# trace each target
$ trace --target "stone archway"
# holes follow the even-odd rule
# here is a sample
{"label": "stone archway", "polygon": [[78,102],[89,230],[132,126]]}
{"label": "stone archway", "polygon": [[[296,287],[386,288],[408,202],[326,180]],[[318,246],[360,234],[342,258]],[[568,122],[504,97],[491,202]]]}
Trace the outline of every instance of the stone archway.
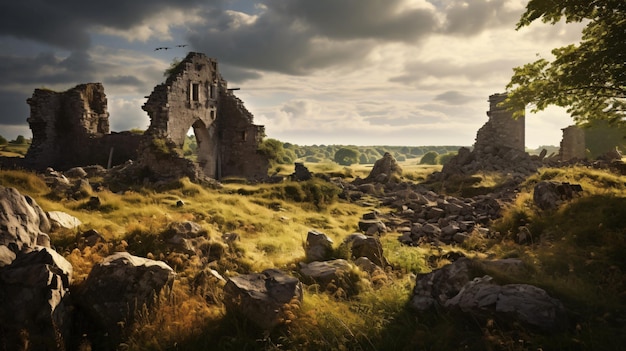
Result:
{"label": "stone archway", "polygon": [[202,120],[198,119],[192,125],[193,130],[197,145],[196,153],[197,157],[196,161],[198,165],[202,170],[204,174],[215,179],[219,179],[218,168],[218,144],[214,124],[212,124],[207,128]]}

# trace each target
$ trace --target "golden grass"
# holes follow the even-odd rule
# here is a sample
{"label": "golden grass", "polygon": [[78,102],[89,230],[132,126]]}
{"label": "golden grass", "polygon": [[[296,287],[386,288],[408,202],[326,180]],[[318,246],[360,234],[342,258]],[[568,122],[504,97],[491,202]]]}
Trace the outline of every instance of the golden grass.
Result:
{"label": "golden grass", "polygon": [[[84,279],[94,264],[115,251],[124,251],[164,260],[178,272],[173,290],[161,293],[155,311],[140,310],[138,323],[132,327],[128,343],[132,349],[180,349],[351,350],[455,348],[468,344],[470,348],[523,349],[516,340],[539,340],[544,345],[571,346],[572,335],[566,332],[547,341],[540,335],[513,335],[509,331],[460,320],[455,316],[439,313],[417,315],[406,307],[414,282],[413,274],[425,273],[449,262],[431,257],[440,251],[460,251],[469,256],[497,258],[519,257],[532,267],[527,276],[506,278],[538,285],[563,301],[579,317],[584,333],[578,336],[587,348],[600,349],[608,343],[592,337],[616,329],[596,321],[623,309],[622,295],[626,288],[624,251],[626,247],[626,178],[606,172],[577,167],[565,169],[543,169],[524,183],[516,200],[491,229],[501,234],[485,240],[477,234],[461,246],[411,247],[401,245],[393,233],[381,237],[385,256],[390,263],[384,279],[367,279],[366,274],[357,275],[359,293],[352,297],[321,291],[314,285],[305,288],[304,302],[288,316],[287,324],[266,335],[225,312],[216,286],[213,298],[209,299],[191,288],[191,280],[205,266],[197,258],[171,252],[163,242],[163,233],[172,222],[189,220],[200,224],[207,232],[212,245],[224,245],[226,254],[208,265],[226,277],[271,268],[280,268],[295,274],[297,265],[305,256],[303,247],[308,230],[314,229],[328,234],[337,249],[346,236],[358,230],[358,220],[368,209],[330,197],[319,200],[312,197],[315,191],[330,185],[317,180],[307,183],[256,184],[228,183],[221,190],[208,189],[183,179],[163,190],[140,188],[122,193],[106,191],[94,192],[102,201],[102,210],[91,210],[83,206],[86,200],[49,199],[44,182],[33,173],[0,170],[0,184],[17,187],[22,193],[32,195],[45,210],[61,210],[79,218],[84,223],[78,230],[53,232],[51,238],[74,267],[74,277],[77,284]],[[532,187],[539,181],[548,179],[580,183],[585,190],[583,195],[552,212],[539,212],[532,203]],[[332,163],[313,166],[313,172],[342,173],[365,177],[369,167],[355,167],[348,170]],[[76,237],[86,229],[97,229],[108,241],[92,247],[79,246]],[[498,186],[506,177],[484,173],[473,186],[490,188]],[[415,172],[414,179],[424,178],[433,166],[402,165],[406,172]],[[533,240],[523,245],[513,242],[521,225],[528,226]],[[221,235],[234,232],[241,239],[226,247]],[[185,201],[182,207],[175,206],[178,200]]]}

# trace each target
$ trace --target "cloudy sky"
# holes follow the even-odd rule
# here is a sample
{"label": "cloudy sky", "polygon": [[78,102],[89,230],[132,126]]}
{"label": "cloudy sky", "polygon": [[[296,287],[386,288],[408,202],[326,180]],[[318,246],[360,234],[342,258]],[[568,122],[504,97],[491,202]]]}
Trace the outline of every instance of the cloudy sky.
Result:
{"label": "cloudy sky", "polygon": [[[540,22],[516,32],[515,27],[527,0],[131,0],[86,1],[82,0],[22,0],[0,2],[0,134],[11,140],[19,134],[31,136],[26,120],[30,112],[26,100],[37,87],[64,91],[80,83],[103,82],[108,99],[111,130],[146,129],[150,120],[141,107],[154,86],[164,81],[163,72],[175,58],[182,58],[190,51],[202,52],[218,59],[220,71],[231,87],[242,88],[236,93],[255,116],[255,123],[265,125],[268,137],[303,145],[322,144],[393,145],[472,145],[478,129],[487,121],[488,95],[504,92],[514,67],[536,60],[538,56],[550,58],[550,49],[579,41],[582,26],[574,24],[547,25]],[[573,122],[561,109],[551,109],[540,114],[527,114],[526,146],[558,145],[562,136],[561,129]],[[154,51],[158,46],[172,49]]]}

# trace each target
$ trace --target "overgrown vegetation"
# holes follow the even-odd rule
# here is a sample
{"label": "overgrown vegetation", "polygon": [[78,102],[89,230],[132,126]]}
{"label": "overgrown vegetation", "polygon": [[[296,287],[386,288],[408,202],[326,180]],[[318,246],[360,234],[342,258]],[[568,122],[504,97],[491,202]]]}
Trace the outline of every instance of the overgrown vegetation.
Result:
{"label": "overgrown vegetation", "polygon": [[[87,199],[51,199],[48,188],[37,174],[18,171],[0,171],[0,184],[14,187],[31,196],[46,210],[61,210],[80,218],[83,224],[77,231],[61,230],[51,234],[53,245],[73,264],[75,284],[80,284],[95,263],[117,250],[165,261],[178,272],[177,279],[171,290],[162,292],[155,311],[139,310],[139,322],[132,327],[128,344],[131,349],[168,350],[244,350],[328,350],[489,349],[493,350],[618,349],[625,343],[624,332],[626,269],[626,178],[606,171],[575,167],[559,169],[543,169],[520,186],[517,199],[492,226],[490,237],[473,236],[462,245],[409,247],[400,244],[394,232],[380,237],[389,265],[383,275],[370,276],[360,271],[351,276],[358,294],[347,297],[317,285],[306,286],[302,305],[294,305],[286,324],[268,333],[257,329],[240,316],[228,314],[222,303],[220,283],[211,284],[205,292],[193,288],[192,280],[205,266],[196,258],[171,251],[167,245],[168,227],[172,222],[190,220],[201,225],[209,239],[207,247],[214,255],[209,267],[226,277],[278,267],[298,277],[297,263],[304,260],[303,243],[310,228],[322,231],[334,240],[336,249],[344,237],[358,230],[358,219],[373,208],[341,200],[338,186],[319,178],[304,182],[287,182],[276,184],[227,183],[219,190],[204,188],[185,179],[160,188],[141,187],[120,194],[104,190],[95,193],[107,211],[90,209],[83,206]],[[567,306],[571,324],[565,332],[547,335],[520,327],[510,328],[491,321],[486,323],[443,311],[418,314],[407,307],[416,274],[426,273],[447,263],[440,253],[456,250],[470,256],[495,258],[519,257],[532,268],[526,276],[500,278],[540,286]],[[537,210],[532,203],[532,188],[540,180],[555,180],[581,184],[584,190],[583,195],[551,212]],[[495,188],[508,181],[507,175],[483,174],[474,176],[474,181],[440,184],[440,190],[459,194]],[[306,164],[315,174],[362,176],[371,170],[371,165],[340,166],[335,163]],[[438,166],[421,166],[413,159],[401,164],[405,181],[420,182]],[[80,239],[80,232],[95,228],[107,241],[88,247]],[[520,227],[526,228],[531,237],[519,244]],[[236,234],[239,240],[226,244],[222,238],[226,234]],[[175,206],[180,199],[185,206]]]}

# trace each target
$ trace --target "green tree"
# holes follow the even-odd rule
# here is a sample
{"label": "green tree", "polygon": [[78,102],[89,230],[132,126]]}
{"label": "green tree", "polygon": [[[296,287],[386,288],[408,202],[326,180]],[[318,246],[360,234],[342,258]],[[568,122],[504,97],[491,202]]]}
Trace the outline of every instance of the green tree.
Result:
{"label": "green tree", "polygon": [[0,135],[0,145],[6,145],[8,143],[7,139]]}
{"label": "green tree", "polygon": [[437,157],[440,155],[435,151],[429,151],[423,155],[420,160],[419,164],[422,164],[433,165],[437,164]]}
{"label": "green tree", "polygon": [[514,73],[507,87],[509,95],[504,104],[510,109],[519,113],[518,107],[532,104],[531,112],[543,111],[549,105],[565,107],[575,120],[581,124],[595,120],[603,120],[615,123],[624,123],[626,100],[626,16],[626,0],[562,0],[558,1],[540,0],[530,0],[517,25],[517,29],[527,26],[539,18],[545,23],[555,24],[564,18],[566,22],[586,22],[581,42],[577,45],[570,45],[552,50],[555,59],[551,62],[542,58],[536,61],[514,69]]}
{"label": "green tree", "polygon": [[22,135],[18,135],[15,140],[14,143],[15,144],[22,145],[26,143],[26,140],[24,136]]}
{"label": "green tree", "polygon": [[359,153],[357,150],[350,148],[341,148],[336,151],[334,157],[334,161],[341,165],[348,166],[352,164],[358,163],[359,157]]}

